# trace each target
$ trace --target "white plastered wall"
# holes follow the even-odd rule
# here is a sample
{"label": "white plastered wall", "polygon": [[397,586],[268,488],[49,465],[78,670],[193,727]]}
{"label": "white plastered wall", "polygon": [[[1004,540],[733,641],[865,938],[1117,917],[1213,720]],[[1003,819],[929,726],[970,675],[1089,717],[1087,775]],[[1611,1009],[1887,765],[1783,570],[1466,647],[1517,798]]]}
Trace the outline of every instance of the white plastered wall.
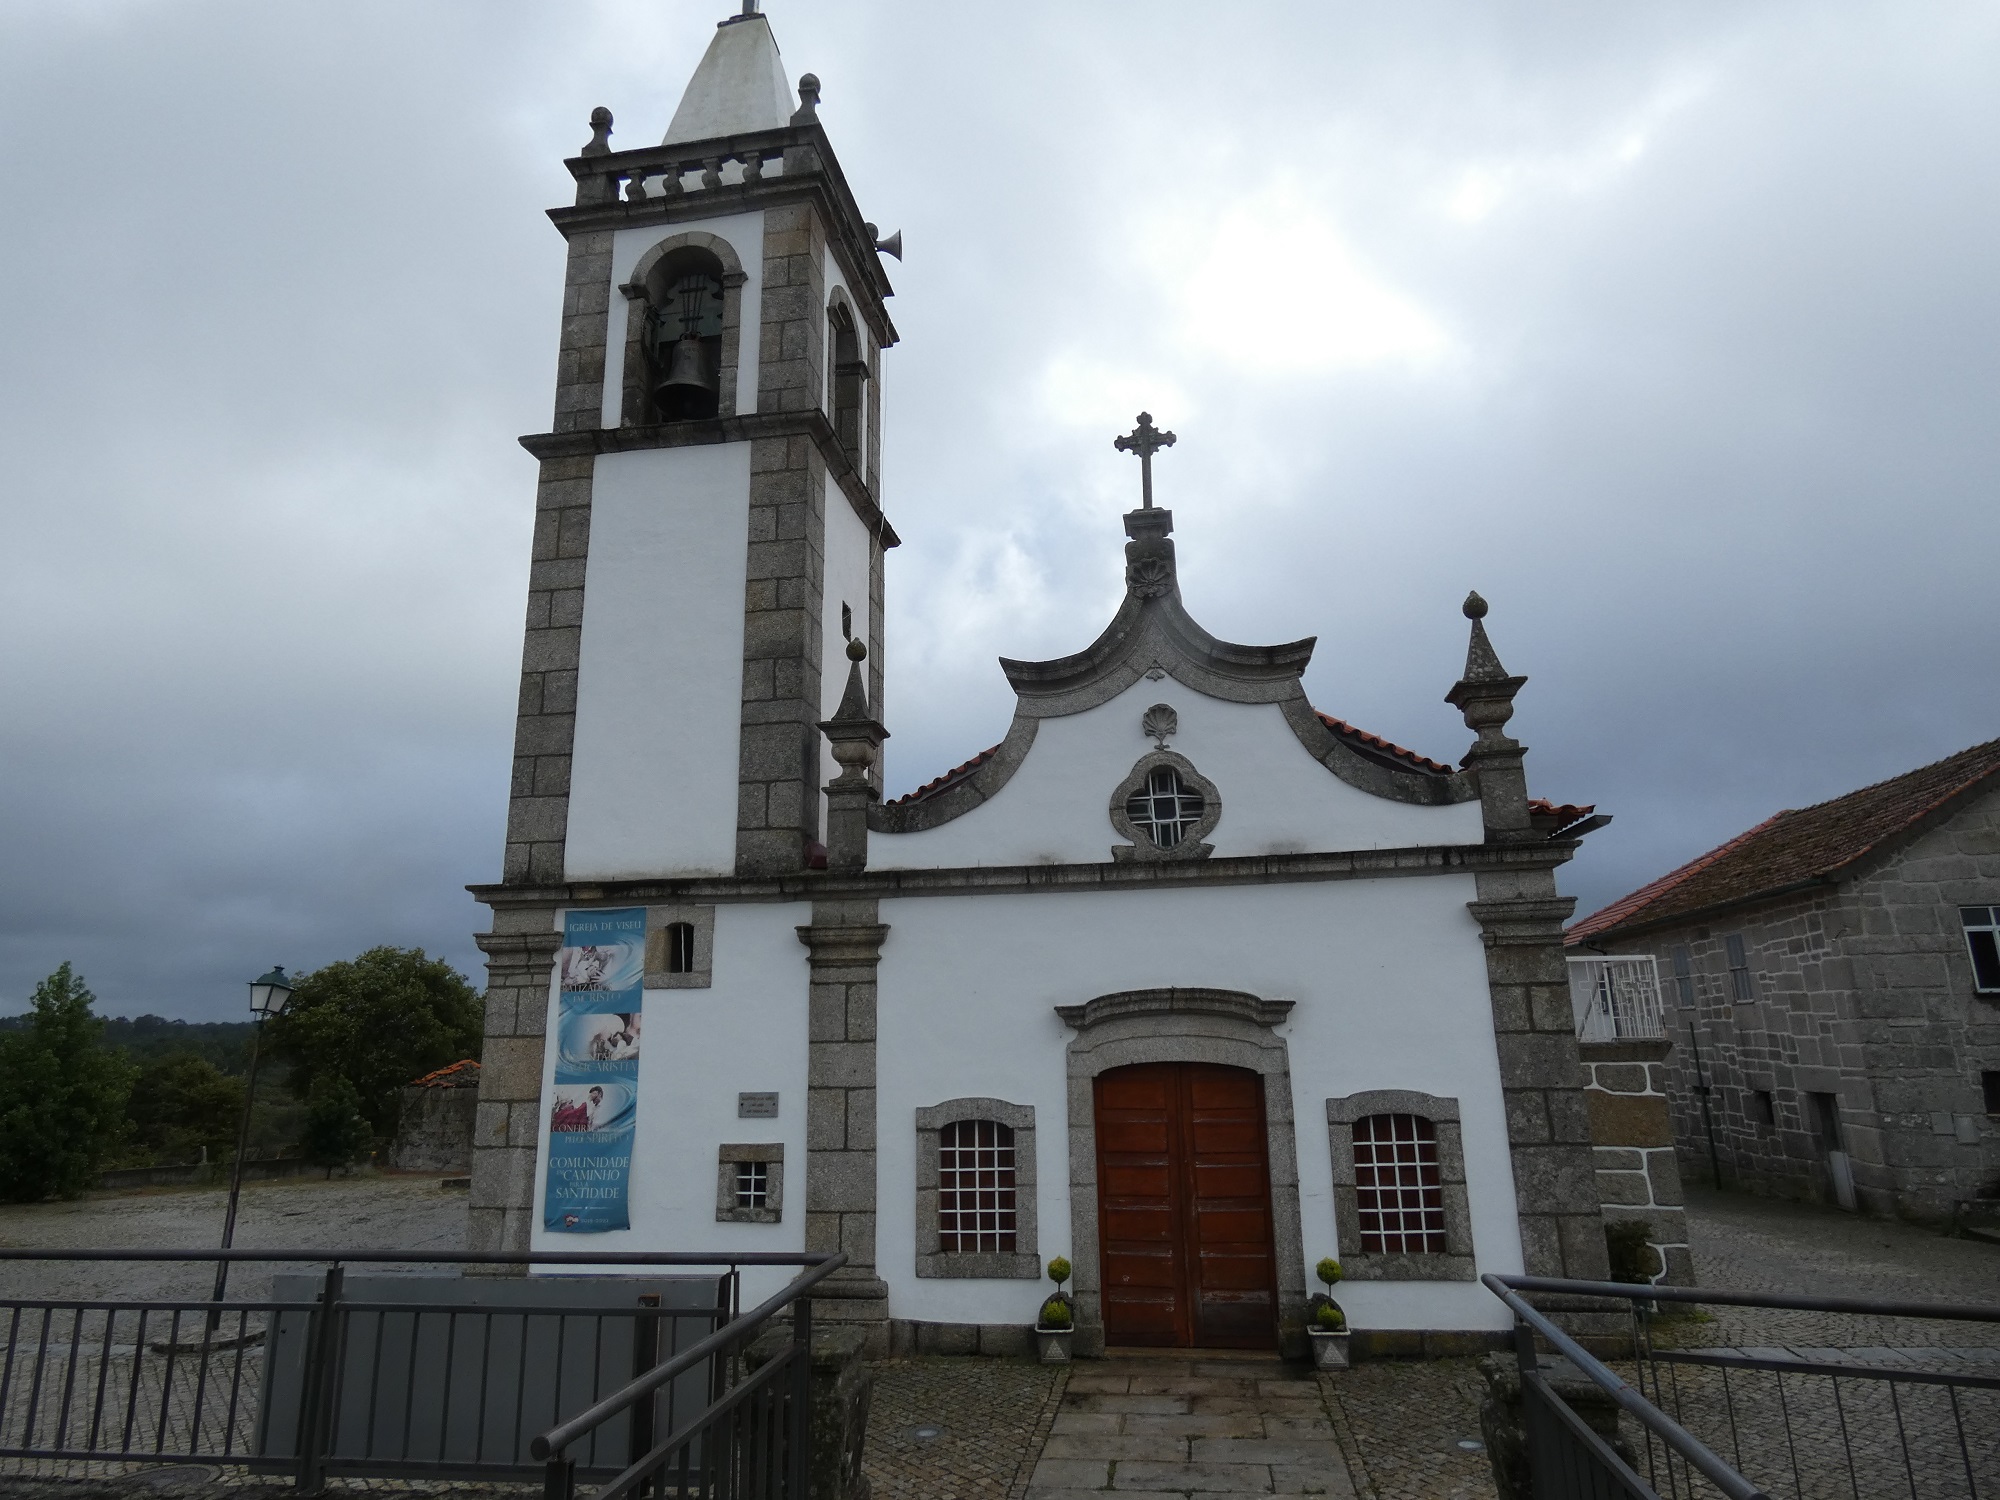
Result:
{"label": "white plastered wall", "polygon": [[[548,1233],[540,1227],[548,1144],[546,1116],[539,1129],[532,1246],[539,1250],[803,1251],[805,1212],[808,958],[793,929],[811,918],[809,905],[723,905],[716,910],[711,988],[646,991],[630,1192],[631,1230],[587,1235]],[[784,1144],[783,1219],[777,1224],[719,1223],[715,1216],[718,1146],[728,1142]],[[743,1273],[745,1306],[778,1289],[795,1270],[751,1267]],[[740,1119],[738,1092],[777,1092],[780,1100],[777,1119]],[[553,1047],[545,1050],[543,1098],[550,1098],[554,1070]],[[555,1035],[553,988],[548,1036]]]}
{"label": "white plastered wall", "polygon": [[[870,569],[872,544],[868,529],[837,484],[829,476],[825,504],[824,576],[821,685],[822,717],[832,717],[844,692],[850,664],[845,652],[846,641],[841,632],[841,608],[844,602],[851,609],[853,637],[866,643],[870,638]],[[832,757],[830,744],[821,736],[821,788],[838,773],[839,767]],[[822,806],[821,828],[826,827]]]}
{"label": "white plastered wall", "polygon": [[1154,742],[1139,727],[1146,708],[1160,702],[1175,708],[1180,727],[1168,744],[1218,787],[1222,817],[1208,839],[1218,857],[1480,843],[1484,836],[1478,802],[1423,807],[1375,796],[1341,780],[1307,753],[1275,704],[1240,704],[1211,698],[1169,677],[1156,681],[1142,679],[1112,701],[1074,715],[1042,720],[1025,760],[997,796],[931,831],[872,837],[869,863],[876,868],[917,868],[1108,861],[1114,845],[1126,844],[1109,819],[1112,794]]}
{"label": "white plastered wall", "polygon": [[[1069,1032],[1052,1009],[1115,991],[1163,986],[1211,986],[1297,1002],[1277,1034],[1287,1042],[1292,1083],[1305,1263],[1338,1253],[1324,1100],[1371,1089],[1410,1089],[1459,1099],[1477,1269],[1508,1274],[1522,1269],[1516,1205],[1480,932],[1464,905],[1476,894],[1470,875],[1111,893],[923,898],[883,901],[884,943],[878,997],[878,1267],[890,1287],[892,1316],[938,1322],[1026,1322],[1046,1289],[1022,1280],[919,1279],[915,1275],[915,1109],[955,1097],[992,1096],[1036,1109],[1040,1258],[1072,1253],[1066,1078]],[[1338,1296],[1357,1328],[1499,1329],[1509,1326],[1506,1311],[1478,1282],[1343,1283]]]}
{"label": "white plastered wall", "polygon": [[761,319],[761,279],[763,252],[763,213],[753,212],[616,231],[613,236],[610,295],[607,311],[606,363],[601,414],[602,426],[615,429],[620,423],[629,301],[618,288],[628,283],[641,256],[661,242],[691,231],[703,231],[728,241],[740,260],[747,279],[739,290],[740,303],[736,411],[743,416],[756,411]]}
{"label": "white plastered wall", "polygon": [[611,879],[732,872],[735,860],[750,450],[748,442],[603,454],[595,462],[565,861],[568,879]]}

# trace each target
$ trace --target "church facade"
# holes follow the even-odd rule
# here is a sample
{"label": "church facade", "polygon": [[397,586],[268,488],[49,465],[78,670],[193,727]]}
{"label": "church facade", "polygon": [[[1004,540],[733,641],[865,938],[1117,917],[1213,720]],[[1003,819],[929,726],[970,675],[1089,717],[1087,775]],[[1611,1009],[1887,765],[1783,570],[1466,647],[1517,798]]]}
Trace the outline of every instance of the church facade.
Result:
{"label": "church facade", "polygon": [[[1522,746],[1505,732],[1522,679],[1502,668],[1472,595],[1468,660],[1448,694],[1474,736],[1460,766],[1429,761],[1315,710],[1301,684],[1314,641],[1244,646],[1210,636],[1182,601],[1169,510],[1151,503],[1152,456],[1173,439],[1145,418],[1127,439],[1147,476],[1142,504],[1125,516],[1126,598],[1096,641],[1060,660],[1000,662],[1017,698],[1005,740],[908,796],[884,803],[886,554],[898,544],[880,493],[882,356],[896,341],[878,231],[860,217],[821,123],[811,74],[791,93],[767,20],[751,12],[722,23],[660,147],[612,151],[607,111],[571,168],[578,199],[550,215],[570,245],[554,425],[522,441],[541,467],[505,869],[475,893],[493,912],[472,1210],[475,1247],[845,1251],[820,1312],[866,1325],[880,1348],[1021,1349],[1055,1255],[1074,1263],[1078,1353],[1109,1344],[1297,1347],[1316,1261],[1341,1260],[1339,1299],[1359,1335],[1460,1348],[1509,1326],[1481,1272],[1603,1277],[1607,1266],[1554,874],[1597,818],[1528,797]],[[565,1178],[620,1174],[612,1217],[561,1211]],[[623,946],[581,947],[577,933],[621,924]],[[591,1141],[615,1167],[572,1173]]]}

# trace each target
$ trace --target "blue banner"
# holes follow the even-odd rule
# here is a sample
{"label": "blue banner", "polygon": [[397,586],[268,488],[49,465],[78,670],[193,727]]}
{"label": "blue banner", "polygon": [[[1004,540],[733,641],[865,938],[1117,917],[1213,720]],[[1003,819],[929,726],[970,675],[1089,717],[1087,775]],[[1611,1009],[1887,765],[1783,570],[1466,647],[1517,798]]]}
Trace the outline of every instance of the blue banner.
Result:
{"label": "blue banner", "polygon": [[636,1114],[644,974],[645,910],[572,911],[565,914],[564,945],[558,955],[559,994],[553,1039],[557,1054],[549,1113],[548,1161],[544,1202],[544,1228],[550,1232],[589,1233],[630,1228],[628,1195]]}

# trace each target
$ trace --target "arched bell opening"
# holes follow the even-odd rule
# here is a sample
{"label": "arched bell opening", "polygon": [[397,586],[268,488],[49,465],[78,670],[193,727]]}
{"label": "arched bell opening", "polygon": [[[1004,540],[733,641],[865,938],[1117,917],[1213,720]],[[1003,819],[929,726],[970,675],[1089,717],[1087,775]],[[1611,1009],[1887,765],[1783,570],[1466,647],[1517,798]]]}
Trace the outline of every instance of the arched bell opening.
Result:
{"label": "arched bell opening", "polygon": [[858,464],[860,460],[864,385],[868,372],[852,311],[837,299],[829,307],[828,373],[829,414],[837,439],[848,456]]}
{"label": "arched bell opening", "polygon": [[646,389],[654,420],[666,423],[719,416],[725,296],[724,268],[716,255],[704,248],[689,246],[675,249],[659,261],[644,278],[644,323],[641,340],[646,372]]}

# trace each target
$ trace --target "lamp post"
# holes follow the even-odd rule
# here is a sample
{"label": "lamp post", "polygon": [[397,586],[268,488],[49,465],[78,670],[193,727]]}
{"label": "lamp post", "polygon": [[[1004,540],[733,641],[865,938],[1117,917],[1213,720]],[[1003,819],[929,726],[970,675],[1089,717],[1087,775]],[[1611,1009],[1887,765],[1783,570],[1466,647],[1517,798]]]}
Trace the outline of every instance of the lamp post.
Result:
{"label": "lamp post", "polygon": [[[244,1110],[240,1125],[221,1244],[221,1249],[228,1250],[232,1244],[256,1084],[262,1026],[265,1020],[283,1012],[293,993],[293,985],[280,965],[249,983],[249,1005],[255,1021],[252,1039]],[[227,1258],[218,1261],[208,1325],[211,1335],[219,1324],[229,1265]]]}

